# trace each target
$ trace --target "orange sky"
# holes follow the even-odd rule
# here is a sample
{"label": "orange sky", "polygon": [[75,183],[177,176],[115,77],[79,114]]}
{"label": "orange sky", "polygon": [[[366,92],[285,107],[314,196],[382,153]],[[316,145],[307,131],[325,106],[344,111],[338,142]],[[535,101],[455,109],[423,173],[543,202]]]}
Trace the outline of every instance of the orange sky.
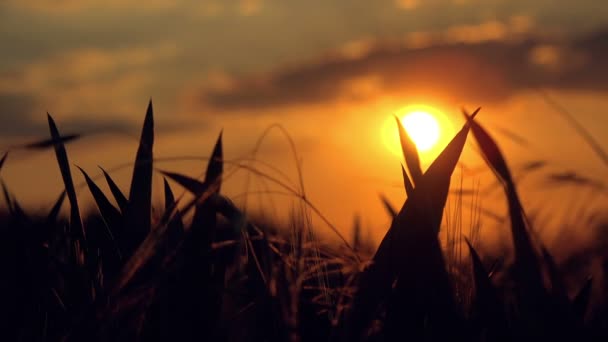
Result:
{"label": "orange sky", "polygon": [[[606,167],[540,93],[549,94],[608,149],[608,92],[606,60],[608,54],[608,9],[594,1],[448,1],[315,1],[303,3],[276,1],[151,1],[146,9],[132,1],[59,1],[51,8],[37,1],[7,1],[0,4],[0,38],[9,48],[0,58],[0,147],[47,136],[45,111],[52,113],[63,133],[85,133],[85,138],[68,146],[71,162],[97,175],[97,164],[109,168],[133,161],[140,126],[149,97],[154,99],[157,132],[156,157],[207,156],[220,129],[224,129],[226,159],[236,159],[250,152],[261,133],[273,123],[280,123],[293,137],[302,161],[306,190],[311,200],[346,233],[358,212],[374,238],[379,238],[389,222],[377,195],[384,192],[397,206],[404,200],[399,164],[402,160],[386,148],[382,138],[392,114],[406,106],[418,103],[436,108],[443,115],[448,131],[462,124],[458,108],[483,106],[479,119],[498,139],[515,171],[534,161],[547,161],[547,166],[521,181],[520,191],[530,210],[567,224],[584,203],[591,210],[606,204],[605,190],[601,187]],[[60,177],[51,152],[21,153],[13,153],[3,171],[3,179],[22,202],[38,207],[48,205],[61,189]],[[278,131],[272,131],[257,158],[280,169],[296,182],[297,178],[289,145]],[[491,186],[491,177],[470,145],[462,159],[467,166],[483,172],[464,174],[465,189],[479,182],[481,190]],[[158,162],[157,167],[197,176],[205,169],[204,161]],[[595,181],[576,186],[557,186],[549,181],[553,174],[573,172]],[[292,203],[287,196],[251,196],[269,208],[276,206],[278,211]],[[234,197],[243,192],[243,170],[227,181],[226,192]],[[485,194],[484,208],[501,213],[499,192]],[[126,190],[130,168],[114,172],[118,181]],[[483,228],[498,238],[496,222],[486,217]],[[250,192],[265,190],[259,181],[254,181]],[[160,192],[162,182],[158,176],[154,184]]]}

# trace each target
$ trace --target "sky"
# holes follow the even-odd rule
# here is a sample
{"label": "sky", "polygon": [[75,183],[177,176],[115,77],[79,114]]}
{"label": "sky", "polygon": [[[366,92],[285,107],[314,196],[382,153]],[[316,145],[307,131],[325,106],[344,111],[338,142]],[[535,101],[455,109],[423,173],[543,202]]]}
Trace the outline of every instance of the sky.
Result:
{"label": "sky", "polygon": [[[483,108],[478,119],[496,135],[514,170],[523,170],[532,162],[546,161],[546,167],[520,182],[522,197],[541,220],[559,208],[559,222],[566,226],[580,209],[602,207],[607,197],[602,184],[607,168],[558,112],[568,110],[604,147],[608,149],[608,65],[608,7],[595,0],[564,1],[534,0],[361,0],[307,1],[279,0],[170,1],[98,0],[4,0],[0,4],[0,149],[47,136],[46,113],[53,115],[63,133],[84,133],[84,138],[68,146],[71,162],[98,176],[97,164],[111,170],[126,190],[140,129],[148,100],[154,101],[157,167],[199,176],[204,169],[205,161],[187,157],[206,157],[222,128],[227,159],[234,161],[250,154],[263,132],[276,123],[293,138],[302,167],[307,195],[328,218],[347,234],[357,212],[373,238],[381,237],[389,222],[377,195],[382,192],[398,207],[404,199],[399,164],[402,160],[387,143],[387,136],[395,133],[390,116],[406,106],[421,105],[432,107],[443,122],[443,144],[461,126],[460,108]],[[4,180],[20,200],[36,208],[48,206],[61,190],[60,176],[51,152],[14,152],[2,173]],[[260,169],[270,164],[298,183],[290,143],[276,125],[266,137],[256,157],[265,163]],[[464,187],[487,189],[493,181],[470,145],[462,160],[471,172],[462,172]],[[294,203],[293,197],[261,195],[270,186],[257,178],[251,185],[249,197],[279,211]],[[227,181],[226,192],[237,199],[244,191],[245,172],[241,170]],[[501,214],[499,193],[488,190],[483,208]],[[573,230],[551,236],[553,242],[578,232]],[[154,188],[160,193],[162,179],[157,175]],[[422,156],[426,166],[433,158],[433,152]],[[487,230],[499,224],[486,217]],[[558,182],[559,176],[570,176],[569,181]]]}

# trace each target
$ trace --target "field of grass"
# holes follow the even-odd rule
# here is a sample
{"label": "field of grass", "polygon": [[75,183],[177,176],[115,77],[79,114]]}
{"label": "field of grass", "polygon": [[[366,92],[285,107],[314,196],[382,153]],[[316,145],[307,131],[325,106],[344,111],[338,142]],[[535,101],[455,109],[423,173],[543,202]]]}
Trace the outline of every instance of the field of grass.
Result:
{"label": "field of grass", "polygon": [[[293,209],[291,222],[285,226],[246,213],[221,193],[224,165],[221,133],[212,151],[203,180],[153,168],[154,127],[151,102],[146,114],[129,192],[123,192],[104,170],[102,179],[92,178],[81,169],[98,210],[90,215],[82,214],[64,144],[79,136],[62,136],[50,115],[48,119],[51,138],[28,145],[32,149],[54,149],[66,189],[46,216],[34,216],[25,212],[3,182],[6,207],[0,219],[0,340],[5,341],[494,341],[606,341],[608,337],[608,302],[591,294],[607,292],[607,284],[591,279],[581,281],[574,292],[565,280],[568,275],[534,234],[521,202],[511,170],[494,139],[475,119],[479,111],[463,114],[467,122],[425,172],[421,168],[417,149],[397,119],[405,163],[403,179],[407,199],[399,209],[384,201],[393,221],[377,250],[364,240],[356,224],[352,238],[341,237],[340,243],[324,243],[315,238],[310,215],[321,215],[305,196],[293,191],[301,204]],[[463,264],[451,264],[453,251],[442,246],[439,236],[452,176],[467,139],[473,139],[502,187],[508,205],[513,259],[500,264],[477,253],[473,237],[467,238]],[[152,178],[155,171],[165,176],[164,208],[152,208]],[[170,183],[192,193],[190,198],[175,197]],[[259,171],[246,163],[237,166],[259,175]],[[603,251],[603,268],[608,273],[608,251]],[[70,208],[67,219],[60,215],[63,203]],[[458,230],[447,232],[454,240],[463,238]],[[111,191],[106,194],[97,185],[105,181]],[[7,152],[0,161],[0,168],[11,160]],[[280,180],[267,178],[281,186]]]}

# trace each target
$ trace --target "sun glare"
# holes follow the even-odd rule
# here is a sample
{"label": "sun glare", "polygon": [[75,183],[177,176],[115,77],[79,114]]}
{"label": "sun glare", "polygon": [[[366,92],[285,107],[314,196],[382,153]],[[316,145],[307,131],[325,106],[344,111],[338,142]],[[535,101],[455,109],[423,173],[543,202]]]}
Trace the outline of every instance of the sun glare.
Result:
{"label": "sun glare", "polygon": [[[436,154],[447,144],[449,137],[453,132],[453,128],[448,118],[437,108],[425,105],[416,104],[403,107],[394,113],[400,119],[402,124],[423,158],[428,161],[433,159]],[[382,129],[384,142],[389,151],[396,155],[401,155],[402,151],[398,132],[393,115],[388,115]]]}
{"label": "sun glare", "polygon": [[426,152],[433,148],[439,140],[440,134],[440,128],[437,119],[430,113],[423,111],[413,111],[405,114],[401,119],[402,124],[420,152]]}

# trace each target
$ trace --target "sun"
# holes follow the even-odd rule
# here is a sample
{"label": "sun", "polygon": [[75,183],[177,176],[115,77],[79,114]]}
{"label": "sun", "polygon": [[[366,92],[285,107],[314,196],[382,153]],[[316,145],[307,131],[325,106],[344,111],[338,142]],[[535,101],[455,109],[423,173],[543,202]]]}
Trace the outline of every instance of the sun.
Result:
{"label": "sun", "polygon": [[[396,111],[392,109],[393,115],[387,115],[382,126],[382,139],[386,148],[393,154],[397,156],[403,155],[398,130],[395,123],[395,116],[399,118],[406,131],[416,146],[423,160],[429,161],[433,159],[449,141],[449,137],[454,132],[454,128],[448,116],[438,107],[420,104],[412,104],[400,107]],[[390,108],[387,112],[391,112]]]}
{"label": "sun", "polygon": [[426,152],[432,149],[439,141],[441,131],[440,126],[436,118],[428,112],[423,110],[408,111],[401,117],[401,121],[408,134],[413,141],[420,152]]}

